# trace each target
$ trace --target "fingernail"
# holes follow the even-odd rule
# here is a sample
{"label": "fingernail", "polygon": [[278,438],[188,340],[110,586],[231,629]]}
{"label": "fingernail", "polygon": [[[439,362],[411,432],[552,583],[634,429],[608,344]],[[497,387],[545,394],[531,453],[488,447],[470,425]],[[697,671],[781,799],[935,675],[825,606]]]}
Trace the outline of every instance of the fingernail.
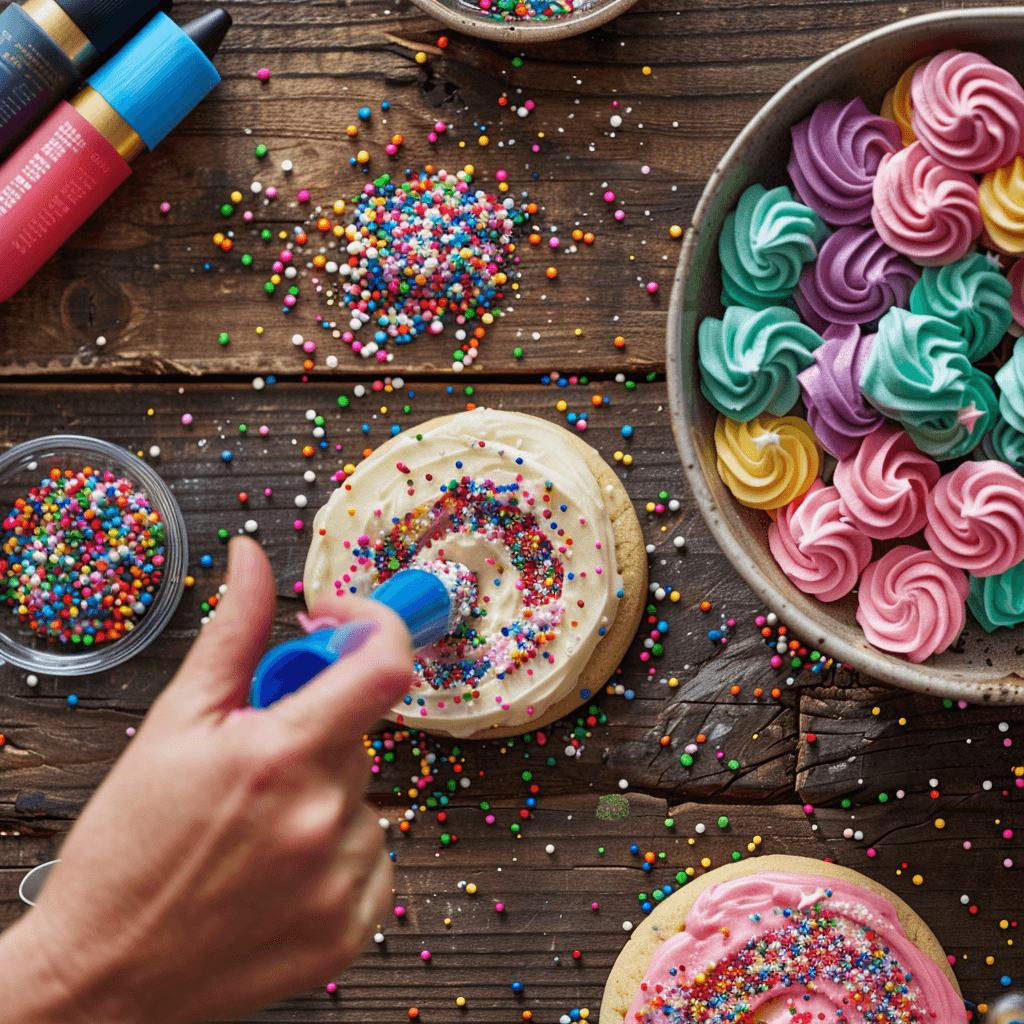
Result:
{"label": "fingernail", "polygon": [[368,639],[378,631],[378,624],[372,620],[352,620],[336,629],[327,644],[328,648],[333,651],[338,658],[344,657],[356,652],[365,644]]}

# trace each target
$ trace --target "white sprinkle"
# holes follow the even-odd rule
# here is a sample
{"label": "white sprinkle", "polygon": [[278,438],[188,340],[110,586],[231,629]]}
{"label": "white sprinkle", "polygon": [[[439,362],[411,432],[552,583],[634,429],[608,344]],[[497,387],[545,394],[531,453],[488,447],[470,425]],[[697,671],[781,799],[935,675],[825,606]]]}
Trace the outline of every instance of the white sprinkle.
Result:
{"label": "white sprinkle", "polygon": [[858,841],[863,840],[864,836],[863,832],[859,830],[854,832],[854,839]]}
{"label": "white sprinkle", "polygon": [[365,395],[366,391],[365,387],[361,384],[357,384],[353,389],[353,393],[355,397],[362,397]]}
{"label": "white sprinkle", "polygon": [[992,789],[993,783],[989,780],[985,780],[982,784],[983,790],[988,791]]}
{"label": "white sprinkle", "polygon": [[106,345],[107,341],[106,337],[101,335],[96,338],[95,343],[98,347],[102,347]]}
{"label": "white sprinkle", "polygon": [[385,937],[383,933],[378,932],[374,934],[374,940],[376,944],[381,944],[385,941]]}
{"label": "white sprinkle", "polygon": [[645,549],[648,554],[653,554],[656,549],[655,545],[653,544],[647,544]]}
{"label": "white sprinkle", "polygon": [[308,504],[308,498],[303,494],[299,494],[295,496],[294,501],[295,506],[299,508],[305,508]]}
{"label": "white sprinkle", "polygon": [[628,921],[624,921],[622,925],[623,930],[627,932],[631,931],[633,927],[632,922]]}
{"label": "white sprinkle", "polygon": [[770,611],[766,617],[766,623],[770,626],[774,627],[778,622],[778,618],[776,614]]}
{"label": "white sprinkle", "polygon": [[303,344],[304,338],[302,334],[297,333],[292,336],[292,341],[293,345],[298,346]]}
{"label": "white sprinkle", "polygon": [[250,519],[245,522],[244,527],[245,532],[250,533],[255,533],[258,529],[258,525],[257,521],[253,519]]}
{"label": "white sprinkle", "polygon": [[252,382],[252,386],[254,390],[259,391],[263,390],[266,386],[266,382],[264,378],[260,377],[255,377]]}
{"label": "white sprinkle", "polygon": [[929,786],[933,788],[937,787],[939,783],[938,779],[932,777],[929,781]]}
{"label": "white sprinkle", "polygon": [[969,903],[970,899],[967,894],[963,894],[960,898],[960,902],[965,905]]}
{"label": "white sprinkle", "polygon": [[667,595],[666,589],[660,587],[654,592],[654,596],[657,601],[663,601]]}
{"label": "white sprinkle", "polygon": [[328,355],[325,360],[327,367],[331,369],[336,368],[338,364],[338,357],[334,355]]}
{"label": "white sprinkle", "polygon": [[154,459],[159,458],[161,454],[161,448],[157,445],[152,445],[149,449],[149,456]]}
{"label": "white sprinkle", "polygon": [[699,834],[704,834],[706,827],[703,823],[697,823],[693,829]]}
{"label": "white sprinkle", "polygon": [[676,536],[673,540],[674,547],[678,549],[682,549],[685,545],[685,538],[682,536]]}
{"label": "white sprinkle", "polygon": [[286,173],[290,173],[293,168],[293,161],[286,159],[281,162],[281,169]]}
{"label": "white sprinkle", "polygon": [[998,724],[998,728],[1000,732],[1007,732],[1009,729],[1009,722],[1003,721]]}
{"label": "white sprinkle", "polygon": [[316,473],[312,470],[307,470],[304,474],[304,478],[305,482],[310,483],[314,482],[316,479]]}
{"label": "white sprinkle", "polygon": [[676,499],[671,499],[668,503],[668,509],[674,512],[679,510],[680,506],[680,502]]}
{"label": "white sprinkle", "polygon": [[548,855],[555,853],[555,847],[552,843],[545,846],[545,851]]}
{"label": "white sprinkle", "polygon": [[39,681],[37,676],[33,674],[29,674],[26,678],[26,683],[29,687],[33,687],[37,686]]}
{"label": "white sprinkle", "polygon": [[306,421],[311,421],[315,420],[317,414],[315,409],[308,409],[305,414]]}
{"label": "white sprinkle", "polygon": [[620,779],[618,785],[621,791],[627,789],[629,785],[628,780],[624,779]]}
{"label": "white sprinkle", "polygon": [[612,128],[619,128],[622,124],[622,116],[615,114],[610,117],[609,122]]}
{"label": "white sprinkle", "polygon": [[576,753],[576,749],[573,745],[569,745],[564,748],[564,754],[569,757],[574,757]]}
{"label": "white sprinkle", "polygon": [[846,828],[843,833],[844,838],[849,839],[853,838],[854,831],[850,828]]}
{"label": "white sprinkle", "polygon": [[390,823],[388,818],[382,817],[378,819],[378,823],[383,829],[387,829]]}
{"label": "white sprinkle", "polygon": [[250,186],[252,193],[257,194],[261,192],[263,187],[261,183],[257,181],[253,181]]}

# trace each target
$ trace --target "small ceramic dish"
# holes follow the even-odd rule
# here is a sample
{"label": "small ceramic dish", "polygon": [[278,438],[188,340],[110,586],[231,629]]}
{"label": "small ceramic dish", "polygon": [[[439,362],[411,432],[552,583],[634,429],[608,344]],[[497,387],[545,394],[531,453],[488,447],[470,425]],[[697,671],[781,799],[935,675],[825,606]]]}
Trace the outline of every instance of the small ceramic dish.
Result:
{"label": "small ceramic dish", "polygon": [[[481,9],[475,0],[413,0],[422,10],[451,28],[481,38],[512,43],[544,42],[570,37],[605,24],[632,6],[635,0],[579,0],[571,11],[544,19],[517,19],[510,21],[496,20],[491,14]],[[499,0],[493,0],[496,8]]]}
{"label": "small ceramic dish", "polygon": [[912,61],[951,47],[977,51],[1024,80],[1024,6],[942,12],[901,21],[861,37],[826,55],[796,76],[758,112],[722,158],[706,186],[685,238],[675,279],[667,331],[667,371],[673,427],[686,476],[696,500],[719,546],[749,585],[804,644],[890,684],[947,697],[998,703],[1024,703],[1024,626],[987,633],[970,615],[959,643],[918,665],[870,646],[856,621],[855,595],[825,605],[795,588],[775,563],[767,544],[769,519],[763,513],[738,505],[718,475],[713,434],[717,413],[700,392],[697,359],[697,327],[706,316],[722,316],[718,237],[725,217],[745,188],[758,181],[769,188],[789,183],[786,168],[791,146],[790,129],[826,97],[848,100],[860,95],[870,109],[877,111],[885,92]]}
{"label": "small ceramic dish", "polygon": [[[105,441],[77,435],[54,435],[21,443],[0,456],[0,545],[9,531],[1,526],[16,505],[54,471],[79,471],[88,466],[100,473],[109,472],[117,478],[127,478],[159,514],[163,527],[162,578],[151,603],[131,630],[118,639],[91,644],[50,640],[20,621],[18,610],[9,603],[7,581],[0,577],[0,662],[7,662],[34,673],[59,676],[75,676],[104,671],[133,657],[160,634],[179,604],[185,585],[188,558],[187,537],[182,513],[170,489],[153,469],[132,453]],[[0,546],[0,560],[5,556]]]}

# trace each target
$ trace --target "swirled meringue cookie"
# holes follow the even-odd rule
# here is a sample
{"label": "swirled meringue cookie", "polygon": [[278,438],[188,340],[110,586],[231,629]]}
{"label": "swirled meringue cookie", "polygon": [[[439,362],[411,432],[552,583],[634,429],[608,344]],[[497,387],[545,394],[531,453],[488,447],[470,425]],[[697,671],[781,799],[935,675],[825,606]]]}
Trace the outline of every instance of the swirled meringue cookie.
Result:
{"label": "swirled meringue cookie", "polygon": [[835,325],[827,328],[823,336],[825,342],[814,351],[814,364],[802,371],[798,377],[807,414],[807,419],[823,448],[839,459],[846,458],[855,452],[861,438],[882,424],[885,416],[865,401],[860,388],[861,377],[873,339],[873,335],[862,335],[859,325]]}
{"label": "swirled meringue cookie", "polygon": [[719,414],[715,429],[718,474],[739,503],[748,507],[769,510],[776,509],[788,504],[806,491],[817,476],[820,462],[817,443],[812,430],[805,420],[791,416],[779,418],[758,417],[744,424]]}
{"label": "swirled meringue cookie", "polygon": [[800,500],[791,503],[779,511],[776,521],[769,526],[768,539],[771,552],[783,572],[798,589],[825,602],[836,601],[853,589],[861,572],[871,560],[872,546],[870,538],[841,515],[839,491],[833,486],[828,488],[819,477]]}
{"label": "swirled meringue cookie", "polygon": [[920,451],[905,432],[886,423],[864,438],[854,457],[840,460],[834,472],[834,485],[839,492],[842,515],[869,537],[885,540],[910,536],[927,524],[927,496],[940,477],[940,469],[934,461]]}
{"label": "swirled meringue cookie", "polygon": [[995,459],[1008,465],[1024,477],[1024,434],[1016,429],[998,412],[993,426],[984,436],[980,447],[975,452],[975,458]]}
{"label": "swirled meringue cookie", "polygon": [[934,552],[904,544],[895,547],[866,567],[860,579],[856,617],[869,643],[885,651],[902,654],[912,663],[920,663],[930,656],[945,650],[957,639],[966,621],[965,602],[970,587],[966,573],[948,565]]}
{"label": "swirled meringue cookie", "polygon": [[776,416],[786,415],[799,400],[800,390],[797,375],[814,362],[813,352],[821,344],[822,338],[800,320],[798,314],[788,308],[775,306],[756,311],[740,306],[729,306],[721,320],[707,316],[701,324],[698,333],[702,393],[718,411],[735,420],[746,421],[766,411]]}
{"label": "swirled meringue cookie", "polygon": [[967,358],[972,364],[990,353],[1004,336],[1013,318],[1010,302],[1012,285],[982,254],[974,253],[945,266],[925,268],[910,297],[910,312],[940,317],[959,328],[967,343]]}
{"label": "swirled meringue cookie", "polygon": [[1010,163],[984,175],[979,187],[978,198],[986,239],[993,247],[1006,254],[1016,256],[1024,255],[1024,157],[1018,156]]}
{"label": "swirled meringue cookie", "polygon": [[940,461],[957,458],[968,454],[979,447],[985,435],[998,415],[998,401],[987,374],[973,367],[960,395],[960,409],[944,411],[936,415],[905,418],[901,423],[920,450]]}
{"label": "swirled meringue cookie", "polygon": [[977,183],[968,173],[950,168],[940,163],[928,153],[919,141],[892,155],[883,158],[873,184],[872,220],[878,233],[887,245],[923,266],[943,265],[964,257],[982,229]]}
{"label": "swirled meringue cookie", "polygon": [[1014,320],[1019,326],[1024,327],[1024,259],[1018,259],[1012,266],[1007,275],[1007,280],[1011,288],[1009,300],[1012,315]]}
{"label": "swirled meringue cookie", "polygon": [[365,459],[317,513],[304,576],[304,595],[311,610],[322,595],[355,593],[364,596],[398,570],[442,558],[460,562],[477,576],[477,613],[444,638],[414,653],[415,678],[410,696],[395,705],[387,717],[401,725],[457,737],[506,736],[541,727],[569,712],[607,682],[633,637],[647,593],[643,538],[630,500],[615,474],[594,450],[564,429],[533,416],[481,408],[433,420],[389,440]]}
{"label": "swirled meringue cookie", "polygon": [[963,569],[978,577],[998,575],[1024,559],[1024,479],[1002,461],[966,461],[939,480],[927,497],[928,524],[925,530],[925,539],[931,548],[946,564]]}
{"label": "swirled meringue cookie", "polygon": [[887,246],[872,226],[846,226],[839,229],[824,242],[816,262],[804,268],[794,298],[805,322],[821,334],[829,324],[866,324],[877,319],[893,306],[906,306],[912,289],[921,272],[911,261]]}
{"label": "swirled meringue cookie", "polygon": [[859,96],[848,103],[832,100],[821,101],[809,117],[791,128],[793,147],[788,169],[799,198],[819,214],[828,225],[866,224],[870,222],[873,180],[882,157],[895,152],[903,146],[899,128],[895,123],[869,111]]}
{"label": "swirled meringue cookie", "polygon": [[943,949],[921,919],[898,897],[870,879],[838,864],[781,855],[764,855],[728,864],[696,877],[666,898],[634,931],[611,971],[601,1002],[600,1024],[815,1024],[826,1021],[842,1024],[966,1024],[968,1017]]}
{"label": "swirled meringue cookie", "polygon": [[923,57],[914,62],[901,74],[894,87],[887,92],[882,102],[880,112],[882,116],[895,122],[900,129],[904,146],[908,146],[917,140],[912,125],[912,108],[911,85],[913,76],[917,69],[928,63],[929,57]]}
{"label": "swirled meringue cookie", "polygon": [[755,309],[776,305],[789,298],[799,279],[803,265],[816,257],[819,245],[827,235],[827,229],[811,208],[793,200],[788,188],[781,186],[768,192],[760,183],[747,188],[739,199],[736,210],[727,215],[718,240],[723,286],[721,302],[725,306],[736,304]]}
{"label": "swirled meringue cookie", "polygon": [[1018,338],[1014,345],[1011,357],[995,374],[995,380],[1000,389],[999,408],[1002,417],[1012,425],[1015,430],[1024,433],[1024,340]]}
{"label": "swirled meringue cookie", "polygon": [[1024,122],[1024,90],[1012,74],[977,53],[950,49],[938,54],[914,74],[912,81],[913,129],[918,139],[931,155],[946,166],[970,173],[983,173],[1008,163],[1020,152]]}
{"label": "swirled meringue cookie", "polygon": [[986,631],[991,632],[1002,626],[1012,628],[1024,622],[1024,561],[999,574],[982,578],[971,576],[967,606],[969,610]]}

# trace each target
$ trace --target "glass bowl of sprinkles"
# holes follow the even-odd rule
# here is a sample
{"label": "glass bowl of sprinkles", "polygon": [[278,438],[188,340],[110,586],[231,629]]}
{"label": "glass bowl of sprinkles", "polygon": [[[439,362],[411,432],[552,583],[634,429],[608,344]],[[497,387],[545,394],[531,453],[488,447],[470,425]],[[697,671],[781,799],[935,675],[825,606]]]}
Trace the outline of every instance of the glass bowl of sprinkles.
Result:
{"label": "glass bowl of sprinkles", "polygon": [[185,522],[172,492],[156,472],[134,454],[102,440],[76,435],[54,435],[21,443],[0,456],[0,660],[39,674],[75,676],[104,671],[131,659],[157,637],[176,610],[184,589],[188,555]]}
{"label": "glass bowl of sprinkles", "polygon": [[[871,116],[882,109],[886,93],[915,62],[953,49],[978,53],[1024,84],[1024,7],[945,11],[900,21],[856,39],[821,58],[793,78],[753,118],[718,163],[697,206],[680,255],[667,327],[667,374],[673,428],[687,481],[719,547],[758,597],[808,652],[850,665],[880,681],[949,699],[1024,705],[1024,624],[987,631],[970,610],[963,630],[951,645],[918,663],[869,643],[858,618],[864,575],[856,589],[837,598],[819,600],[797,587],[780,567],[769,548],[771,521],[762,510],[740,504],[720,476],[716,448],[717,409],[703,393],[699,338],[705,337],[702,325],[724,316],[723,271],[719,242],[727,218],[751,186],[795,188],[788,171],[795,145],[790,129],[805,122],[824,100],[843,106],[860,97]],[[780,652],[772,661],[784,678],[814,667],[809,659]],[[938,456],[946,474],[965,456]],[[836,458],[822,455],[822,478],[830,473]],[[917,534],[891,543],[924,547]],[[804,417],[804,406],[797,403],[789,416]],[[774,434],[763,442],[774,445],[782,435]],[[863,328],[865,335],[876,330],[871,320]]]}
{"label": "glass bowl of sprinkles", "polygon": [[493,40],[542,42],[570,37],[605,24],[632,6],[635,0],[413,0],[417,5],[433,17],[453,28],[470,35]]}

